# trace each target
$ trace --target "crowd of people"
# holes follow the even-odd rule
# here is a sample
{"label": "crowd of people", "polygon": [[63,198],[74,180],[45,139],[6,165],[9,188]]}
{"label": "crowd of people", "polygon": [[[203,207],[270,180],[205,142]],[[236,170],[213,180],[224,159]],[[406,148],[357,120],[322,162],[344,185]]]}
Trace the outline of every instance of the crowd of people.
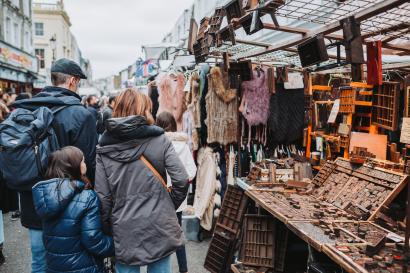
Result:
{"label": "crowd of people", "polygon": [[[58,147],[50,152],[45,170],[40,179],[27,182],[24,188],[18,189],[19,203],[12,209],[20,211],[21,224],[29,230],[32,259],[32,273],[54,273],[58,272],[87,273],[104,273],[103,258],[115,257],[116,273],[140,272],[140,266],[147,266],[149,273],[172,273],[170,255],[176,252],[180,273],[188,272],[184,238],[181,226],[182,210],[186,207],[189,182],[195,178],[196,172],[195,162],[187,143],[187,136],[177,130],[177,124],[173,115],[167,112],[158,113],[155,120],[152,114],[153,104],[150,98],[134,88],[125,89],[117,96],[99,98],[95,96],[80,97],[77,92],[80,81],[86,77],[77,63],[62,58],[55,62],[51,69],[51,85],[32,98],[28,94],[21,98],[5,93],[0,99],[0,121],[15,120],[14,112],[21,108],[34,114],[41,106],[53,110],[52,133],[56,136]],[[0,264],[4,258],[1,252],[1,246],[4,240],[2,222],[0,216]],[[0,147],[3,143],[2,129],[8,127],[0,125]],[[2,189],[14,182],[1,180]],[[0,167],[0,173],[6,167]]]}

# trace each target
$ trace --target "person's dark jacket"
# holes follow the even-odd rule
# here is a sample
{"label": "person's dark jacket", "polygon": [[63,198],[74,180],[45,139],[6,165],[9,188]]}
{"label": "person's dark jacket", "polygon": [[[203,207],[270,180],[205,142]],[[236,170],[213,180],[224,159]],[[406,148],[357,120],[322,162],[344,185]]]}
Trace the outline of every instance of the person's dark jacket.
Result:
{"label": "person's dark jacket", "polygon": [[100,126],[101,123],[102,125],[102,116],[98,107],[99,106],[89,105],[91,106],[87,106],[87,110],[94,116],[96,123],[95,121],[96,130],[98,134],[102,134]]}
{"label": "person's dark jacket", "polygon": [[[41,106],[51,107],[58,107],[63,105],[67,105],[67,98],[77,102],[77,105],[73,105],[66,108],[57,113],[55,117],[55,126],[57,138],[59,142],[59,147],[74,146],[80,149],[84,154],[86,164],[88,168],[87,175],[89,179],[94,180],[95,170],[95,160],[97,140],[96,121],[94,117],[85,107],[80,104],[81,98],[78,94],[66,89],[58,87],[46,87],[41,92],[31,99],[23,100],[13,103],[14,107],[32,110],[36,109]],[[31,190],[20,194],[21,210],[21,221],[23,226],[27,228],[37,229],[41,229],[41,222],[34,209]],[[33,185],[38,182],[33,180]]]}
{"label": "person's dark jacket", "polygon": [[[125,118],[113,118],[108,120],[106,130],[101,139],[97,152],[96,184],[95,189],[102,203],[102,216],[106,231],[113,234],[115,246],[117,262],[128,265],[146,265],[157,261],[173,253],[177,248],[183,244],[183,235],[176,216],[176,210],[186,197],[188,185],[188,176],[173,147],[172,143],[165,135],[163,129],[156,126],[148,125],[146,119],[140,116],[133,116]],[[150,162],[166,182],[166,172],[172,178],[172,190],[169,194],[165,187],[149,168],[139,159],[142,155]]]}
{"label": "person's dark jacket", "polygon": [[105,130],[105,125],[108,119],[110,119],[112,116],[113,109],[109,106],[108,106],[106,107],[105,107],[102,113],[102,119],[101,117],[98,121],[97,119],[97,133],[99,134],[103,134]]}
{"label": "person's dark jacket", "polygon": [[43,221],[43,238],[46,251],[47,269],[47,273],[61,273],[65,272],[76,273],[104,273],[102,259],[106,257],[114,256],[114,245],[111,237],[104,235],[102,228],[102,224],[100,214],[100,203],[95,191],[84,189],[84,183],[80,181],[74,181],[58,179],[53,179],[37,183],[33,188],[33,197],[36,210],[38,214]]}

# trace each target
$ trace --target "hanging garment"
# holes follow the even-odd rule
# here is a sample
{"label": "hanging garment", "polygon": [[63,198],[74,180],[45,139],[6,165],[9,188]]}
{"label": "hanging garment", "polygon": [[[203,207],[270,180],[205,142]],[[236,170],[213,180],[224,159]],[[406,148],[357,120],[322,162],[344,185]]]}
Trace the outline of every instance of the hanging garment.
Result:
{"label": "hanging garment", "polygon": [[206,102],[207,116],[206,123],[208,130],[208,134],[207,143],[218,143],[224,145],[235,142],[237,137],[237,122],[238,118],[237,109],[238,105],[237,100],[237,89],[228,89],[229,83],[228,74],[217,67],[212,68],[208,77],[209,85],[209,89],[206,98]]}
{"label": "hanging garment", "polygon": [[304,119],[304,89],[285,90],[279,85],[277,85],[277,91],[275,95],[271,96],[270,105],[270,115],[268,125],[269,123],[270,135],[270,141],[274,143],[287,144],[303,139]]}
{"label": "hanging garment", "polygon": [[187,136],[187,143],[189,147],[191,152],[194,150],[193,135],[193,131],[195,130],[193,127],[193,120],[191,112],[188,109],[183,115],[183,130],[182,130]]}
{"label": "hanging garment", "polygon": [[248,125],[253,126],[262,124],[264,126],[267,122],[269,114],[269,105],[270,93],[267,84],[267,72],[263,70],[255,71],[253,73],[253,80],[243,82],[242,85],[243,96],[241,104],[239,110],[247,121]]}
{"label": "hanging garment", "polygon": [[233,146],[231,144],[228,159],[228,173],[227,184],[230,185],[234,185],[234,170],[236,162],[235,161],[236,157]]}
{"label": "hanging garment", "polygon": [[193,118],[193,122],[194,128],[200,128],[201,126],[201,121],[200,100],[200,77],[198,73],[194,72],[191,77],[190,82],[190,92],[188,98],[188,103],[187,101],[189,111],[192,113]]}
{"label": "hanging garment", "polygon": [[276,68],[277,76],[276,82],[279,83],[284,83],[288,81],[288,67],[278,67]]}
{"label": "hanging garment", "polygon": [[271,94],[275,94],[276,92],[276,85],[275,72],[275,68],[273,67],[269,67],[267,71],[267,78],[268,76],[267,83],[268,87]]}
{"label": "hanging garment", "polygon": [[214,203],[214,197],[216,193],[217,187],[217,168],[216,159],[212,149],[208,147],[199,150],[198,155],[198,167],[196,183],[196,188],[194,202],[193,206],[195,211],[195,216],[200,219],[200,223],[202,227],[206,230],[211,230],[212,226],[213,214],[215,204]]}
{"label": "hanging garment", "polygon": [[159,100],[158,102],[159,97],[159,93],[156,84],[152,84],[149,89],[148,93],[153,105],[152,106],[152,114],[155,120],[158,111],[159,105]]}
{"label": "hanging garment", "polygon": [[200,145],[204,147],[207,143],[207,126],[205,121],[207,116],[206,95],[207,97],[208,91],[208,79],[207,75],[209,71],[209,66],[207,65],[203,65],[200,69],[200,89],[199,98],[200,120],[200,126],[199,131]]}
{"label": "hanging garment", "polygon": [[177,123],[177,130],[180,131],[182,130],[182,120],[183,114],[185,110],[185,94],[184,89],[185,83],[185,79],[183,74],[171,75],[165,74],[167,75],[159,75],[157,82],[159,82],[158,86],[159,92],[159,108],[157,114],[158,115],[161,113],[166,111],[172,113]]}
{"label": "hanging garment", "polygon": [[366,44],[367,48],[367,82],[368,84],[377,85],[382,85],[382,79],[383,81],[382,74],[382,42],[380,41],[375,41],[373,42],[369,42]]}

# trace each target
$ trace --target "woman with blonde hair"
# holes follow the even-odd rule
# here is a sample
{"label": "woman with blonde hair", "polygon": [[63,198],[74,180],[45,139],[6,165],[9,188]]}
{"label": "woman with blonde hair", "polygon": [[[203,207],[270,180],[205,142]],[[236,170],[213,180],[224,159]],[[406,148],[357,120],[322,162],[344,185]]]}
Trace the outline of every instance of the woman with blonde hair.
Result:
{"label": "woman with blonde hair", "polygon": [[[183,245],[183,236],[175,211],[185,199],[188,186],[188,176],[183,165],[177,155],[170,140],[165,135],[163,129],[153,125],[154,121],[151,113],[152,103],[148,97],[134,89],[126,89],[117,97],[112,118],[107,120],[105,133],[102,135],[97,152],[96,182],[95,189],[100,198],[102,205],[102,216],[104,225],[107,232],[113,234],[116,254],[116,268],[118,273],[139,273],[141,266],[148,265],[148,273],[171,273],[170,255]],[[167,172],[171,179],[172,188],[168,188],[166,182]]]}

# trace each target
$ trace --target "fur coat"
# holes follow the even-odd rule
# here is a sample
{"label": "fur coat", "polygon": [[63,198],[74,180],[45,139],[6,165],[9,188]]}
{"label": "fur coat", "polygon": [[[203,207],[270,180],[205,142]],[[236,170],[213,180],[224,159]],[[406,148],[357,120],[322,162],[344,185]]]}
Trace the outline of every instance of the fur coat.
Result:
{"label": "fur coat", "polygon": [[250,81],[244,81],[242,84],[243,96],[241,104],[239,111],[240,111],[247,121],[248,125],[252,126],[259,125],[266,125],[269,115],[269,110],[270,94],[267,82],[268,78],[266,70],[262,70],[256,71],[256,69],[253,73],[253,79]]}
{"label": "fur coat", "polygon": [[208,77],[208,93],[206,97],[207,118],[206,120],[208,131],[208,137],[207,142],[212,143],[216,142],[225,145],[232,143],[237,141],[238,104],[237,95],[237,89],[229,89],[229,79],[227,73],[223,72],[219,67],[212,68]]}
{"label": "fur coat", "polygon": [[183,129],[183,114],[185,111],[185,94],[184,90],[185,84],[185,79],[183,74],[172,75],[168,74],[158,76],[157,82],[159,82],[158,86],[159,92],[159,107],[157,115],[163,112],[168,112],[172,113],[177,123],[177,130],[180,131]]}

